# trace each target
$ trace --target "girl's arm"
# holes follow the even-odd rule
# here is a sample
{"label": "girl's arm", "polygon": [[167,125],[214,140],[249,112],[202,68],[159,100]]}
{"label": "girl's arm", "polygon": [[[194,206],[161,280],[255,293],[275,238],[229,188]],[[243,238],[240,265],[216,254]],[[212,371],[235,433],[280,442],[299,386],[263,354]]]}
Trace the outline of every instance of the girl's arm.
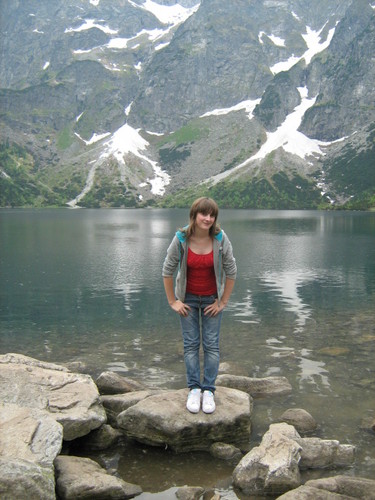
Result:
{"label": "girl's arm", "polygon": [[219,304],[219,302],[217,298],[214,303],[208,306],[204,309],[204,313],[209,316],[215,316],[224,309],[228,302],[233,289],[234,288],[235,280],[230,278],[226,278],[223,294]]}
{"label": "girl's arm", "polygon": [[174,288],[174,282],[173,277],[163,277],[163,280],[165,291],[169,305],[174,311],[183,316],[187,316],[190,309],[190,307],[179,300],[175,299]]}

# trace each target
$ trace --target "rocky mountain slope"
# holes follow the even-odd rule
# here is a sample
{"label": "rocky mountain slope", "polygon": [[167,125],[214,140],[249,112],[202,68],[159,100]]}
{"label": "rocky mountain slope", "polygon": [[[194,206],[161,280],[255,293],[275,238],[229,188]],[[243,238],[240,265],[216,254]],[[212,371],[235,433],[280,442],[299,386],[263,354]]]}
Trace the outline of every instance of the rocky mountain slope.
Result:
{"label": "rocky mountain slope", "polygon": [[58,0],[31,0],[27,2],[0,0],[1,53],[0,64],[0,206],[143,206],[147,205],[184,206],[198,195],[213,195],[222,206],[248,208],[369,208],[374,206],[375,178],[375,64],[375,4],[365,0],[314,0],[313,9],[310,0],[179,0],[75,0],[69,3]]}

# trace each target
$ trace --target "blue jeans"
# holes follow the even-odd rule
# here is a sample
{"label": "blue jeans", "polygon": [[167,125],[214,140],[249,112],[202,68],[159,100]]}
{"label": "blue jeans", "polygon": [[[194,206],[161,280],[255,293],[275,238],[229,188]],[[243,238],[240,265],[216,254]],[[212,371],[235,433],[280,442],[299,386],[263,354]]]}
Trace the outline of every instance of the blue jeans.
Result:
{"label": "blue jeans", "polygon": [[[220,324],[221,324],[222,312],[213,317],[204,314],[204,308],[215,301],[216,296],[199,296],[191,294],[186,294],[184,303],[190,306],[191,309],[186,317],[180,316],[181,325],[182,331],[187,382],[189,388],[200,388],[203,390],[208,390],[215,391],[215,383],[218,372],[220,359],[219,346]],[[200,353],[201,336],[204,356],[204,372],[203,381],[201,384],[200,367]]]}

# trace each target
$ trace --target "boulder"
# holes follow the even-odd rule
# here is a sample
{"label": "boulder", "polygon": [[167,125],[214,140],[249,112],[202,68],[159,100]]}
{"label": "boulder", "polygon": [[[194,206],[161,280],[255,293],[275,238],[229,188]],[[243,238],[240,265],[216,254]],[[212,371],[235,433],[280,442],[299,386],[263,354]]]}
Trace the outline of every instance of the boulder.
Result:
{"label": "boulder", "polygon": [[55,500],[56,496],[55,491],[55,480],[53,467],[44,467],[34,462],[16,458],[4,457],[0,457],[0,499],[5,500]]}
{"label": "boulder", "polygon": [[139,391],[145,389],[144,385],[134,380],[120,375],[111,371],[107,371],[100,374],[96,380],[96,384],[99,390],[100,394],[104,395],[113,394],[117,394],[126,393],[134,391]]}
{"label": "boulder", "polygon": [[330,478],[326,478],[307,481],[306,485],[319,489],[322,489],[334,493],[336,493],[359,499],[374,500],[375,498],[375,479],[367,479],[367,478],[338,475]]}
{"label": "boulder", "polygon": [[61,455],[55,460],[56,478],[56,490],[58,497],[62,500],[68,500],[85,499],[89,500],[102,499],[121,499],[132,498],[142,493],[141,488],[137,485],[131,484],[109,474],[98,464],[94,461],[88,458]]}
{"label": "boulder", "polygon": [[312,438],[302,438],[296,439],[297,443],[301,445],[301,459],[299,465],[301,469],[312,468],[323,468],[339,466],[346,466],[353,463],[355,456],[355,447],[352,445],[342,445],[336,440],[325,440],[318,438],[310,437]]}
{"label": "boulder", "polygon": [[217,376],[216,383],[217,386],[222,386],[240,390],[248,393],[254,398],[258,398],[272,396],[276,396],[289,394],[293,391],[291,385],[285,377],[277,377],[253,378],[244,376],[225,374]]}
{"label": "boulder", "polygon": [[[272,424],[264,436],[259,446],[251,450],[239,463],[235,469],[233,475],[234,485],[248,494],[256,495],[263,494],[280,494],[300,486],[300,468],[315,468],[343,466],[351,464],[354,459],[354,447],[350,445],[341,445],[337,440],[324,440],[317,438],[301,438],[294,427],[285,423]],[[316,485],[308,485],[316,487]]]}
{"label": "boulder", "polygon": [[63,438],[68,441],[87,434],[92,430],[99,427],[107,421],[105,411],[99,400],[98,389],[89,375],[73,373],[66,368],[58,365],[39,361],[29,357],[17,354],[0,355],[0,400],[5,403],[16,404],[22,407],[38,409],[47,413],[63,426]]}
{"label": "boulder", "polygon": [[12,404],[0,404],[0,456],[22,460],[36,463],[44,467],[53,467],[53,462],[61,450],[63,438],[63,430],[61,425],[45,412],[39,410],[22,407]]}
{"label": "boulder", "polygon": [[281,421],[294,426],[299,433],[308,433],[313,431],[317,428],[317,424],[315,420],[306,410],[302,409],[295,408],[293,409],[288,409],[281,415],[280,419]]}
{"label": "boulder", "polygon": [[294,427],[282,422],[281,424],[272,424],[269,429],[264,435],[260,445],[252,449],[239,463],[234,470],[233,475],[233,484],[247,495],[262,495],[266,494],[274,495],[283,493],[299,486],[301,481],[300,476],[299,466],[301,447],[295,440],[300,437]]}
{"label": "boulder", "polygon": [[286,493],[282,495],[277,497],[277,500],[352,500],[347,496],[329,492],[324,490],[305,485],[303,485]]}
{"label": "boulder", "polygon": [[290,491],[278,498],[278,500],[323,500],[358,499],[375,500],[375,480],[358,477],[346,476],[340,476],[307,481],[304,485]]}
{"label": "boulder", "polygon": [[118,415],[117,421],[118,425],[128,437],[149,445],[169,447],[177,452],[197,450],[208,450],[214,442],[223,442],[234,445],[250,439],[251,423],[250,419],[252,406],[250,396],[243,392],[228,388],[220,387],[215,392],[216,410],[213,414],[205,414],[201,411],[197,414],[192,414],[186,409],[187,389],[164,392],[153,396],[147,397]]}

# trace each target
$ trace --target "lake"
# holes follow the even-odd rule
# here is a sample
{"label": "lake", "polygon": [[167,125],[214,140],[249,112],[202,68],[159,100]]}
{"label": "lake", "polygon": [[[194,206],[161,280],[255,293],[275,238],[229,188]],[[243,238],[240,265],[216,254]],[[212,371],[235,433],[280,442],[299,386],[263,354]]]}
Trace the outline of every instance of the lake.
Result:
{"label": "lake", "polygon": [[[222,210],[218,220],[231,239],[238,266],[238,277],[230,303],[224,312],[221,334],[221,359],[251,377],[286,376],[294,389],[288,397],[254,401],[252,446],[258,443],[266,430],[289,407],[303,408],[312,414],[319,424],[316,436],[357,445],[356,463],[350,469],[304,473],[306,478],[342,473],[374,478],[375,464],[375,433],[366,429],[366,422],[375,418],[375,213],[345,212]],[[51,362],[82,362],[94,378],[106,369],[137,379],[152,387],[185,388],[185,375],[178,317],[168,306],[162,285],[161,270],[167,247],[176,229],[186,224],[189,210],[145,209],[130,210],[2,209],[0,213],[0,353],[16,352]],[[115,467],[126,481],[140,484],[145,492],[140,498],[174,498],[174,486],[188,484],[217,488],[224,498],[237,498],[230,488],[231,466],[204,453],[176,455],[135,445],[125,454],[120,450],[113,454],[100,453],[95,457],[107,467]]]}

